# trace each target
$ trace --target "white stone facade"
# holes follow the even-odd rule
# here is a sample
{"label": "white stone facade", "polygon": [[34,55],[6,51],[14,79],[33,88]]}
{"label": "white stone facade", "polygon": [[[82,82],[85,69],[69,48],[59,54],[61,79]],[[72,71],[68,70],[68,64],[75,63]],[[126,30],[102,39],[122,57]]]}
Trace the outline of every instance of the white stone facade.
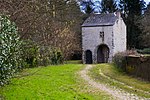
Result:
{"label": "white stone facade", "polygon": [[[109,53],[108,62],[112,62],[112,59],[114,55],[118,52],[121,52],[126,50],[126,24],[125,26],[124,22],[121,17],[120,17],[116,19],[114,24],[112,25],[102,25],[86,26],[82,26],[82,47],[83,53],[82,60],[83,58],[83,63],[86,63],[86,58],[87,60],[85,52],[88,50],[90,50],[92,53],[92,63],[96,63],[98,62],[97,59],[98,59],[97,56],[98,56],[97,54],[99,46],[104,44],[105,45],[109,48]],[[100,32],[103,32],[105,36],[101,37]]]}
{"label": "white stone facade", "polygon": [[126,51],[127,39],[126,41],[127,36],[126,31],[126,26],[122,18],[121,18],[117,20],[113,27],[113,31],[114,35],[113,37],[114,41],[114,46],[113,57],[115,53],[116,55],[116,53]]}

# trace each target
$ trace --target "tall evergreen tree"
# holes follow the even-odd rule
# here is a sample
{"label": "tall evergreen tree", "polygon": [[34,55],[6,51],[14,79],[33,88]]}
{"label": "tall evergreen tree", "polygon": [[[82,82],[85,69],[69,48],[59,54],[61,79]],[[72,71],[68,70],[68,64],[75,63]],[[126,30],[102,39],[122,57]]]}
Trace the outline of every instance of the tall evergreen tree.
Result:
{"label": "tall evergreen tree", "polygon": [[120,0],[120,7],[123,13],[123,15],[122,15],[127,26],[127,37],[128,47],[131,48],[139,48],[139,38],[141,31],[136,24],[136,21],[138,17],[142,15],[142,12],[145,7],[145,3],[144,0]]}
{"label": "tall evergreen tree", "polygon": [[87,14],[91,14],[89,13],[93,12],[93,5],[94,5],[92,1],[90,0],[89,1],[85,0],[81,0],[79,1],[80,3],[81,8],[82,8],[84,9],[80,9]]}
{"label": "tall evergreen tree", "polygon": [[115,0],[102,0],[101,3],[101,12],[104,13],[112,13],[116,11],[117,9],[117,5]]}
{"label": "tall evergreen tree", "polygon": [[80,2],[81,11],[87,13],[85,14],[89,14],[93,12],[94,13],[99,13],[100,11],[100,1],[98,0],[93,1],[95,0],[78,0],[78,2]]}
{"label": "tall evergreen tree", "polygon": [[140,46],[141,44],[143,48],[150,48],[150,26],[149,28],[150,24],[150,2],[147,6],[147,7],[144,14],[139,21],[138,21],[140,25],[139,26],[142,30],[142,34],[140,34],[141,39],[140,42]]}

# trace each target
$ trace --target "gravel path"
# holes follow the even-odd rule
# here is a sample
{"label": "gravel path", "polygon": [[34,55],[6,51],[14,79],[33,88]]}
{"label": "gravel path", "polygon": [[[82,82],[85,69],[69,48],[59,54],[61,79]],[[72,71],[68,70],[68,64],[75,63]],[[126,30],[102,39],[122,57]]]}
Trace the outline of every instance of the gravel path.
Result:
{"label": "gravel path", "polygon": [[115,98],[113,99],[124,100],[150,100],[150,99],[146,99],[141,97],[136,96],[138,95],[131,94],[122,90],[120,90],[116,88],[112,88],[107,85],[99,83],[96,82],[87,75],[88,71],[93,67],[92,65],[88,65],[84,68],[86,69],[81,70],[79,73],[82,78],[87,82],[88,82],[88,84],[95,88],[99,89],[113,96]]}

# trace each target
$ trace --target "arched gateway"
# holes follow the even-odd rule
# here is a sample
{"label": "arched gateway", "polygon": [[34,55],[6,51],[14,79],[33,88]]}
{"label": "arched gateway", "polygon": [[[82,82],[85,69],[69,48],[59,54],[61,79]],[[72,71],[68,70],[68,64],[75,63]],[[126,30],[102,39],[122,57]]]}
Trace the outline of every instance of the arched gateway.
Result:
{"label": "arched gateway", "polygon": [[97,50],[97,63],[107,63],[108,62],[109,54],[109,50],[108,46],[103,44],[104,45],[100,45]]}
{"label": "arched gateway", "polygon": [[85,51],[85,54],[86,64],[92,64],[93,63],[92,58],[92,52],[90,50],[86,50],[88,51]]}

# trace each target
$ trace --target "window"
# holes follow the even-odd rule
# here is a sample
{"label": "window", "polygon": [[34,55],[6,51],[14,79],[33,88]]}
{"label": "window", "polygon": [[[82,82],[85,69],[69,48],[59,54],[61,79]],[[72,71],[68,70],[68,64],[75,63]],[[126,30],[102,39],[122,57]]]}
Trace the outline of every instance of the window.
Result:
{"label": "window", "polygon": [[101,37],[103,42],[104,40],[104,32],[100,32],[100,39]]}

